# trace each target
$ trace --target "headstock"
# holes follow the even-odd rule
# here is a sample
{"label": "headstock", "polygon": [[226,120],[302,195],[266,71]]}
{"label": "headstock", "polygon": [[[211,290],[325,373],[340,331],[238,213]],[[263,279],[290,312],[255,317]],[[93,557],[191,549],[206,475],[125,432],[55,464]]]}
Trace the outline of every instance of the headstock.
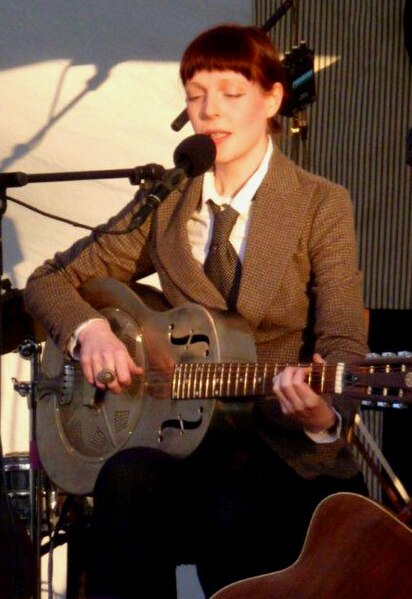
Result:
{"label": "headstock", "polygon": [[405,408],[412,403],[412,352],[400,352],[396,354],[391,353],[379,354],[369,354],[364,360],[360,360],[345,367],[343,385],[345,394],[351,397],[362,400],[362,407],[381,408]]}

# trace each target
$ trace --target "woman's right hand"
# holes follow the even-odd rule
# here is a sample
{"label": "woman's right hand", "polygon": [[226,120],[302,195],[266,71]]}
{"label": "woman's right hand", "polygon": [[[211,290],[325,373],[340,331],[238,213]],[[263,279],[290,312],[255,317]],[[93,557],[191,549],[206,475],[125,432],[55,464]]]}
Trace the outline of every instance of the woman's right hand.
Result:
{"label": "woman's right hand", "polygon": [[[131,384],[133,376],[137,376],[143,374],[143,369],[135,364],[123,342],[113,333],[107,320],[103,319],[96,319],[87,324],[79,333],[77,339],[79,347],[79,357],[83,372],[87,381],[91,384],[102,390],[107,389],[114,393],[121,393],[124,388]],[[111,371],[116,375],[112,382],[105,384],[99,381],[98,374],[105,369]]]}

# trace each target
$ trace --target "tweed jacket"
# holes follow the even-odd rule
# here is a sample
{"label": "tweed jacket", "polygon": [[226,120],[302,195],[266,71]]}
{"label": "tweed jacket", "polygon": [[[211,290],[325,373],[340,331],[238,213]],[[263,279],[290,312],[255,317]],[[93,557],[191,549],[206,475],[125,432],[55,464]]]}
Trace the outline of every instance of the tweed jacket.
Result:
{"label": "tweed jacket", "polygon": [[[254,198],[243,265],[237,311],[248,323],[253,333],[259,360],[295,363],[311,360],[314,351],[319,352],[328,362],[349,361],[364,356],[367,350],[361,291],[361,278],[357,267],[352,206],[346,189],[299,168],[275,147],[268,172]],[[102,315],[80,297],[77,288],[93,277],[108,276],[129,283],[157,271],[165,296],[173,307],[192,301],[214,309],[227,310],[224,299],[192,256],[187,233],[187,222],[197,207],[201,196],[202,177],[183,181],[180,188],[171,194],[141,228],[125,234],[112,235],[106,231],[121,231],[126,229],[136,209],[136,202],[130,203],[97,232],[79,241],[35,270],[27,282],[25,300],[28,309],[42,324],[60,348],[64,350],[73,331],[85,320]],[[335,443],[315,444],[297,424],[282,415],[275,400],[257,402],[253,416],[253,425],[266,442],[303,477],[311,478],[321,474],[343,477],[353,476],[358,470],[346,441],[345,433],[352,420],[356,406],[353,402],[335,397],[333,403],[342,416],[344,433]]]}

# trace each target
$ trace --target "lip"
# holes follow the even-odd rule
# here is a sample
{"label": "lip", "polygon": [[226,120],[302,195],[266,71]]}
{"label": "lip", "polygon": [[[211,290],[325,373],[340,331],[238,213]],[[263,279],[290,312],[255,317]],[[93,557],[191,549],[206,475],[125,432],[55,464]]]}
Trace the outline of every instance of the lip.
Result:
{"label": "lip", "polygon": [[212,131],[208,131],[204,134],[209,135],[214,142],[215,144],[219,144],[226,140],[231,135],[230,132],[226,131],[218,130],[214,130]]}

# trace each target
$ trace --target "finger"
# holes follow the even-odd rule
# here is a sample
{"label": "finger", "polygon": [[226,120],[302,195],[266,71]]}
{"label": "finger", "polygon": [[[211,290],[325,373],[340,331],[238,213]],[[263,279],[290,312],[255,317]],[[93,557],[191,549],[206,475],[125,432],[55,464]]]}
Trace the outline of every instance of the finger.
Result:
{"label": "finger", "polygon": [[86,379],[89,384],[94,385],[101,389],[105,389],[105,384],[98,380],[97,374],[104,369],[103,361],[98,358],[91,356],[87,352],[83,352],[80,356],[80,361],[82,370],[84,375]]}
{"label": "finger", "polygon": [[106,368],[104,368],[98,372],[96,376],[96,382],[102,383],[102,384],[107,386],[107,385],[111,384],[115,381],[116,377],[116,372],[112,369]]}
{"label": "finger", "polygon": [[85,377],[88,383],[92,385],[94,384],[94,374],[93,369],[90,363],[82,360],[81,364],[82,370]]}
{"label": "finger", "polygon": [[307,374],[310,369],[306,367],[295,367],[284,371],[283,375],[280,379],[280,390],[283,395],[285,413],[292,414],[302,414],[306,409],[312,405],[313,401],[313,392],[307,383]]}
{"label": "finger", "polygon": [[284,414],[288,414],[292,413],[294,408],[293,403],[293,395],[294,395],[292,383],[293,375],[293,367],[286,367],[282,372],[274,378],[273,384],[273,388],[279,402],[281,409]]}
{"label": "finger", "polygon": [[320,354],[316,352],[313,356],[313,362],[319,364],[324,364],[325,362],[325,361]]}

